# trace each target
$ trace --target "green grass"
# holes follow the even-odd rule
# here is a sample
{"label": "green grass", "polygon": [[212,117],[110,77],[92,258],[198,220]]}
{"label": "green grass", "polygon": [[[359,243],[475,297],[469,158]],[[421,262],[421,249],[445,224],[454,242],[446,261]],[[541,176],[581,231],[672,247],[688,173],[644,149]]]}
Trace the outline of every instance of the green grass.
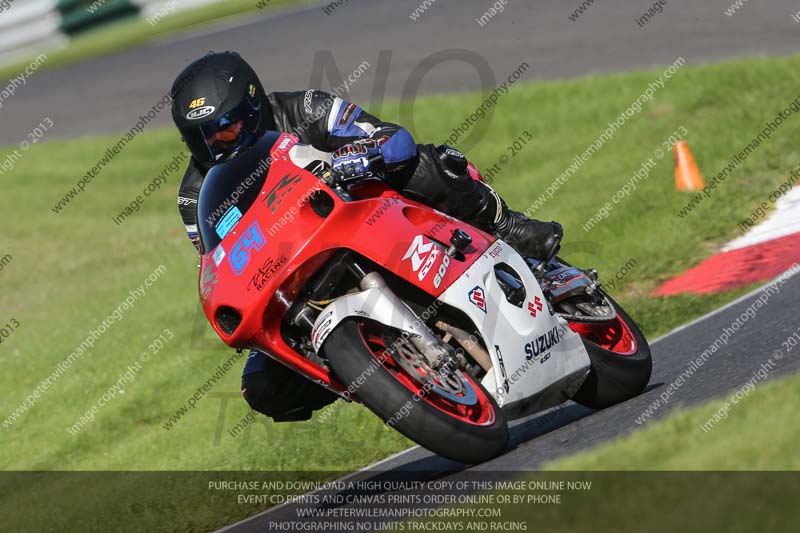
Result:
{"label": "green grass", "polygon": [[581,471],[586,470],[780,470],[800,470],[800,457],[796,452],[797,442],[800,437],[800,423],[795,415],[800,399],[800,376],[795,375],[772,382],[757,384],[752,392],[737,402],[733,400],[733,393],[705,405],[677,412],[626,437],[596,449],[556,461],[546,467],[551,470]]}
{"label": "green grass", "polygon": [[[91,167],[114,137],[50,143],[25,152],[7,183],[1,204],[7,226],[1,247],[14,258],[1,273],[4,290],[1,297],[2,324],[14,317],[22,325],[2,346],[7,371],[0,378],[0,386],[6,392],[2,404],[3,421],[51,371],[161,263],[167,270],[143,298],[101,337],[93,349],[63,375],[42,399],[6,432],[0,469],[142,469],[146,470],[239,469],[350,469],[407,446],[407,441],[375,424],[371,416],[355,406],[342,406],[326,423],[268,424],[268,432],[259,426],[234,439],[226,434],[248,411],[240,398],[240,361],[212,391],[237,397],[229,402],[221,441],[214,443],[223,399],[207,396],[169,432],[161,426],[232,353],[212,333],[197,307],[197,257],[184,232],[176,207],[176,190],[183,170],[168,176],[168,185],[146,200],[140,212],[118,226],[111,221],[182,148],[175,132],[164,129],[137,138],[76,200],[57,216],[50,209],[58,198]],[[176,335],[137,375],[122,397],[102,408],[95,421],[73,438],[66,430],[110,387],[166,327]],[[369,447],[356,454],[328,439],[357,446],[364,432],[376,433]],[[192,335],[197,327],[204,335],[192,345]]]}
{"label": "green grass", "polygon": [[[165,17],[155,25],[150,25],[144,16],[127,18],[88,31],[77,36],[64,48],[44,51],[48,59],[39,67],[38,71],[77,62],[101,55],[119,51],[180,32],[199,28],[238,16],[265,13],[272,9],[300,3],[303,0],[268,0],[264,7],[260,9],[258,0],[226,0],[184,11],[179,11]],[[10,78],[18,75],[29,65],[30,60],[21,60],[11,64],[0,67],[0,79]]]}
{"label": "green grass", "polygon": [[[212,392],[230,397],[226,418],[220,422],[221,397],[206,397],[169,432],[161,426],[230,354],[197,314],[197,258],[183,231],[174,200],[181,172],[168,176],[168,184],[147,200],[139,213],[119,227],[111,221],[182,148],[176,132],[166,129],[143,133],[58,216],[49,210],[118,137],[92,137],[39,144],[23,154],[13,170],[0,175],[4,188],[0,206],[5,227],[0,242],[0,254],[14,257],[0,272],[0,325],[14,317],[22,326],[0,345],[3,358],[1,422],[158,264],[168,269],[151,290],[10,429],[1,428],[3,443],[1,470],[304,470],[337,471],[353,469],[407,447],[410,442],[382,426],[367,410],[354,405],[334,405],[335,413],[324,422],[259,425],[236,439],[226,434],[248,411],[238,398],[239,368],[229,371]],[[763,123],[797,96],[800,74],[800,57],[739,61],[711,66],[683,68],[642,112],[630,120],[536,215],[561,221],[567,230],[563,256],[611,275],[633,257],[638,263],[613,292],[652,338],[733,298],[747,289],[711,297],[685,296],[654,299],[647,294],[664,280],[714,253],[722,243],[738,234],[735,226],[783,180],[800,159],[800,118],[793,117],[684,222],[674,215],[689,199],[674,190],[671,159],[662,160],[646,182],[588,235],[580,226],[678,126],[685,126],[699,164],[709,179],[763,127]],[[516,209],[524,210],[660,72],[650,71],[550,83],[518,84],[499,104],[484,141],[468,154],[482,167],[492,165],[525,129],[537,139],[510,162],[492,184]],[[419,142],[441,142],[481,101],[478,95],[440,95],[416,101],[414,134]],[[73,438],[66,431],[166,327],[176,337],[146,365],[120,397],[99,411],[95,420]],[[389,120],[402,119],[393,104],[380,113]],[[780,466],[782,461],[772,454],[759,465]],[[197,328],[203,335],[193,346],[192,335]],[[707,437],[713,440],[728,430],[721,428]]]}

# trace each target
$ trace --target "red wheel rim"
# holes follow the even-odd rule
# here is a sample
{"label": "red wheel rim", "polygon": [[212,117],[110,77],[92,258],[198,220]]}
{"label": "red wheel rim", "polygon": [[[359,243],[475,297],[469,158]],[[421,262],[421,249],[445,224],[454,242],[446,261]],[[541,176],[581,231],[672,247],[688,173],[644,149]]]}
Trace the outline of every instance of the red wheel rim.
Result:
{"label": "red wheel rim", "polygon": [[622,356],[633,356],[637,351],[638,347],[635,337],[627,324],[618,315],[615,319],[608,322],[600,323],[569,322],[569,327],[584,338],[606,350]]}
{"label": "red wheel rim", "polygon": [[494,408],[484,389],[477,384],[468,372],[462,372],[468,386],[473,388],[477,398],[476,404],[466,405],[452,401],[438,394],[433,390],[425,390],[424,384],[419,381],[425,375],[414,376],[396,362],[389,353],[380,331],[376,326],[360,324],[359,328],[362,338],[374,358],[398,381],[415,395],[413,400],[422,401],[444,413],[462,422],[478,426],[487,426],[493,424],[495,420],[495,413]]}

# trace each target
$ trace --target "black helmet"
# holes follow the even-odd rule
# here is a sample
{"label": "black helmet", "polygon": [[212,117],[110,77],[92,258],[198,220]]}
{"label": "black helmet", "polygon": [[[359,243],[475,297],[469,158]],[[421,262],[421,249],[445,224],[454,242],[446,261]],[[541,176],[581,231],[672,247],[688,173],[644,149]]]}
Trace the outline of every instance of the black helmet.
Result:
{"label": "black helmet", "polygon": [[176,78],[171,91],[173,120],[181,133],[184,141],[196,160],[204,166],[209,166],[235,156],[242,150],[255,143],[265,131],[272,128],[272,113],[263,88],[253,69],[235,52],[209,53],[209,54],[187,66]]}

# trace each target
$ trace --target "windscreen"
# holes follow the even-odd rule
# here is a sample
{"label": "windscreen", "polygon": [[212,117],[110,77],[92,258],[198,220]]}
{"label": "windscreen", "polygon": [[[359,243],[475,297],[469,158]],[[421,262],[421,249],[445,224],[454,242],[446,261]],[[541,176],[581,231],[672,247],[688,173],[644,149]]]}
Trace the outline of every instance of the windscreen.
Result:
{"label": "windscreen", "polygon": [[270,156],[271,148],[282,133],[269,131],[257,143],[232,159],[214,166],[206,176],[201,188],[198,203],[198,229],[201,239],[203,254],[207,253],[219,244],[254,203],[263,187],[271,164]]}

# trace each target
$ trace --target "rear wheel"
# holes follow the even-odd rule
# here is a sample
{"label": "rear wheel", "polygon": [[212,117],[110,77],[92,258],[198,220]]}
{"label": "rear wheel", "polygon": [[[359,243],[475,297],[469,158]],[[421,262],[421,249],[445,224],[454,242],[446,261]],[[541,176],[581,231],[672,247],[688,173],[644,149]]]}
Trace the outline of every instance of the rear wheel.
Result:
{"label": "rear wheel", "polygon": [[504,416],[495,401],[479,382],[466,371],[440,372],[431,368],[413,345],[395,332],[376,322],[350,319],[342,322],[329,336],[324,345],[324,351],[335,374],[347,386],[352,385],[358,398],[385,422],[422,446],[444,457],[467,463],[479,463],[495,457],[505,449],[508,439],[508,429]]}
{"label": "rear wheel", "polygon": [[601,409],[625,401],[642,393],[649,382],[652,369],[652,361],[650,348],[642,332],[628,314],[613,299],[605,295],[615,308],[617,316],[614,320],[598,323],[570,322],[570,327],[582,336],[591,361],[591,370],[585,382],[571,399],[590,408]]}

